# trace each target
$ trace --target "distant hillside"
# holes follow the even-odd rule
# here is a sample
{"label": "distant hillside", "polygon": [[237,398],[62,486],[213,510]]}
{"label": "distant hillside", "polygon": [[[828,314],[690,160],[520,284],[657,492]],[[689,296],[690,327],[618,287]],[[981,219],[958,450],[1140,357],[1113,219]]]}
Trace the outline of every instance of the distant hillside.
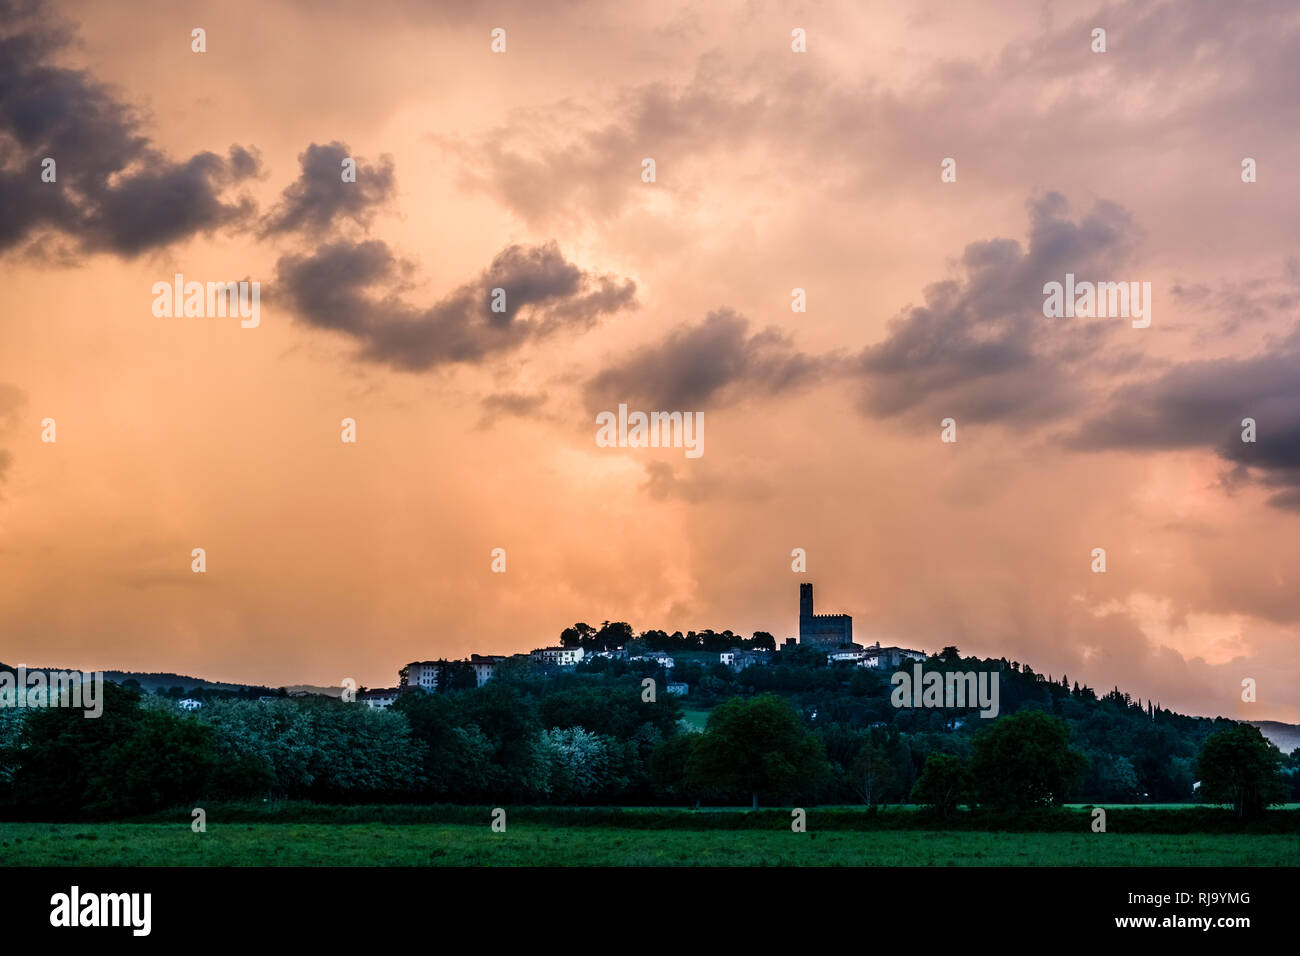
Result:
{"label": "distant hillside", "polygon": [[1260,729],[1261,733],[1275,745],[1282,753],[1287,754],[1300,747],[1300,725],[1294,725],[1273,721],[1245,721]]}
{"label": "distant hillside", "polygon": [[110,671],[104,671],[104,679],[120,684],[133,678],[143,689],[150,691],[166,690],[174,686],[180,686],[188,690],[199,688],[203,689],[236,691],[257,685],[216,682],[190,676],[171,673]]}
{"label": "distant hillside", "polygon": [[[104,680],[120,684],[132,679],[138,682],[142,689],[153,691],[160,689],[165,691],[176,685],[188,690],[199,688],[205,689],[235,691],[263,686],[211,681],[191,676],[162,672],[133,672],[110,670],[104,670]],[[50,671],[75,670],[75,668],[36,666],[27,665],[28,673],[35,671]],[[0,671],[14,671],[16,666],[0,663]]]}
{"label": "distant hillside", "polygon": [[289,694],[303,693],[333,697],[341,697],[343,690],[341,686],[294,685],[293,685],[289,685],[284,688]]}
{"label": "distant hillside", "polygon": [[[280,689],[267,686],[212,681],[192,676],[166,672],[138,672],[107,670],[103,672],[106,681],[122,684],[129,680],[135,680],[143,690],[151,692],[160,691],[166,692],[174,687],[182,687],[185,691],[202,690],[236,691],[251,690],[270,691]],[[342,687],[324,687],[312,685],[291,685],[284,688],[290,694],[302,693],[338,697],[342,694]],[[27,666],[27,672],[68,670],[68,668],[37,666]],[[0,663],[0,671],[14,671],[16,667]]]}

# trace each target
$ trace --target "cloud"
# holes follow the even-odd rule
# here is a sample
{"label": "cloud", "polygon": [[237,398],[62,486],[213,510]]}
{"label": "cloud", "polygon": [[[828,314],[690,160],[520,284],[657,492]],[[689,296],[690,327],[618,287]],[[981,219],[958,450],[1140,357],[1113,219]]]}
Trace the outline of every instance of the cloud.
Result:
{"label": "cloud", "polygon": [[1076,221],[1069,219],[1066,197],[1050,191],[1029,201],[1028,249],[1013,239],[1000,238],[968,243],[959,262],[962,277],[935,283],[925,289],[925,305],[904,310],[891,324],[886,338],[850,359],[837,352],[811,356],[797,350],[789,336],[774,327],[750,334],[748,319],[729,308],[718,309],[694,326],[682,326],[594,376],[586,385],[588,407],[609,407],[616,402],[643,403],[654,409],[696,409],[735,402],[753,395],[772,395],[845,374],[862,385],[861,410],[872,418],[954,416],[967,421],[1047,422],[1064,416],[1081,406],[1089,393],[1081,379],[1083,374],[1113,372],[1132,360],[1122,349],[1105,350],[1112,334],[1127,325],[1121,320],[1056,320],[1043,317],[1043,285],[1073,272],[1079,280],[1122,280],[1139,234],[1128,212],[1116,204],[1102,199]]}
{"label": "cloud", "polygon": [[[1300,512],[1300,360],[1300,327],[1268,352],[1248,357],[1183,362],[1148,380],[1129,383],[1118,389],[1103,410],[1086,420],[1069,439],[1076,448],[1097,449],[1149,450],[1192,448],[1211,450],[1234,469],[1224,480],[1229,487],[1255,479],[1266,487],[1278,489],[1268,500],[1275,506]],[[1256,442],[1242,442],[1242,419],[1249,417],[1256,421]]]}
{"label": "cloud", "polygon": [[1043,285],[1073,272],[1079,281],[1133,280],[1125,270],[1138,234],[1127,212],[1113,202],[1101,201],[1076,222],[1069,220],[1066,199],[1051,191],[1029,202],[1028,249],[1013,239],[992,239],[968,244],[960,260],[961,278],[935,283],[925,289],[925,305],[907,309],[893,322],[885,339],[861,352],[857,372],[864,386],[861,408],[872,416],[952,417],[968,421],[1047,422],[1080,407],[1088,394],[1081,377],[1119,360],[1114,355],[1103,361],[1100,354],[1112,334],[1128,325],[1123,319],[1051,319],[1043,317]]}
{"label": "cloud", "polygon": [[[378,165],[368,165],[353,155],[346,144],[334,141],[326,145],[311,144],[299,157],[301,172],[299,178],[285,189],[280,202],[262,223],[262,236],[295,231],[318,235],[328,230],[336,219],[348,218],[363,226],[368,224],[375,208],[391,198],[395,191],[394,165],[391,156],[381,155]],[[356,181],[347,183],[342,180],[342,161],[347,158],[356,160]]]}
{"label": "cloud", "polygon": [[[23,390],[11,384],[0,382],[0,432],[12,431],[18,425],[20,409],[26,405],[27,395]],[[13,462],[12,453],[5,449],[0,448],[0,483],[4,482]]]}
{"label": "cloud", "polygon": [[531,394],[505,392],[487,395],[480,401],[484,411],[484,415],[479,424],[480,429],[488,428],[502,417],[533,418],[539,415],[548,398],[546,393]]}
{"label": "cloud", "polygon": [[689,467],[686,475],[679,477],[670,463],[661,461],[650,461],[645,464],[647,480],[642,489],[654,500],[661,501],[677,499],[691,504],[721,498],[729,502],[745,501],[749,502],[760,501],[771,497],[774,491],[769,482],[759,476],[744,474],[725,477],[699,471],[694,465]]}
{"label": "cloud", "polygon": [[[708,153],[724,145],[735,148],[761,134],[767,122],[778,128],[781,117],[792,118],[808,108],[792,90],[746,93],[721,76],[705,70],[684,86],[656,82],[622,91],[598,111],[591,111],[567,101],[540,110],[514,112],[508,123],[466,141],[440,136],[430,137],[461,162],[461,185],[492,195],[530,223],[537,225],[580,215],[583,220],[615,218],[638,191],[646,190],[640,179],[642,158],[651,154],[663,163]],[[671,189],[674,178],[665,175],[656,189]]]}
{"label": "cloud", "polygon": [[[0,144],[8,160],[0,171],[0,252],[51,232],[70,236],[81,250],[129,256],[246,219],[255,207],[247,197],[228,201],[223,193],[230,187],[257,174],[260,165],[255,153],[233,145],[225,157],[205,151],[178,162],[167,159],[139,130],[139,121],[132,109],[86,72],[56,67],[51,61],[74,40],[72,31],[58,22],[42,3],[0,3]],[[42,160],[55,159],[57,178],[53,183],[42,182]],[[43,244],[35,243],[28,250],[46,254]]]}
{"label": "cloud", "polygon": [[[1227,335],[1275,318],[1280,313],[1290,312],[1300,305],[1300,260],[1291,257],[1284,263],[1282,275],[1266,276],[1226,281],[1215,287],[1200,283],[1191,284],[1177,283],[1169,289],[1175,301],[1183,309],[1203,311],[1214,317],[1213,335]],[[1210,337],[1208,330],[1202,337]]]}
{"label": "cloud", "polygon": [[26,403],[27,397],[25,392],[16,386],[8,383],[0,382],[0,431],[5,431],[13,428],[17,425],[19,411]]}
{"label": "cloud", "polygon": [[[939,157],[958,156],[986,190],[1019,191],[1048,169],[1113,163],[1111,150],[1076,145],[1150,142],[1153,135],[1191,151],[1213,152],[1224,142],[1251,143],[1253,151],[1287,152],[1286,133],[1300,121],[1300,103],[1293,94],[1294,63],[1300,60],[1300,11],[1291,0],[1243,0],[1229,19],[1215,0],[1133,1],[1052,24],[1053,16],[1008,18],[999,51],[973,37],[968,54],[928,55],[918,46],[903,70],[856,75],[834,68],[807,69],[808,57],[773,58],[767,49],[744,59],[743,46],[701,54],[695,73],[683,82],[648,81],[607,95],[596,108],[567,99],[510,114],[508,120],[471,138],[432,137],[461,162],[461,184],[494,197],[533,226],[581,216],[584,222],[613,219],[652,193],[639,179],[641,157],[653,156],[660,165],[656,190],[713,202],[716,190],[699,187],[724,162],[754,176],[757,163],[788,169],[817,168],[816,186],[842,199],[878,198],[880,184],[920,170],[933,182]],[[1091,53],[1091,29],[1103,22],[1109,27],[1109,53]],[[1158,169],[1170,160],[1161,155],[1148,160]],[[1261,111],[1270,117],[1271,131],[1260,124]]]}
{"label": "cloud", "polygon": [[584,388],[591,409],[626,402],[652,410],[696,410],[735,401],[752,394],[772,395],[809,384],[834,363],[834,358],[811,357],[795,350],[790,339],[776,327],[748,334],[749,319],[727,307],[710,312],[702,322],[692,326],[682,325],[669,332],[661,342],[641,348],[625,360],[595,375]]}
{"label": "cloud", "polygon": [[[554,242],[531,246],[510,245],[501,251],[478,278],[462,285],[426,309],[412,307],[397,296],[408,287],[413,266],[398,261],[385,242],[374,240],[356,243],[342,240],[324,245],[311,254],[283,256],[277,264],[277,288],[300,317],[311,325],[344,333],[361,344],[361,358],[406,371],[422,371],[453,363],[477,363],[490,356],[515,350],[526,341],[544,338],[563,329],[586,329],[603,316],[636,306],[634,281],[589,273],[566,260]],[[504,291],[504,312],[491,311],[497,288]]]}

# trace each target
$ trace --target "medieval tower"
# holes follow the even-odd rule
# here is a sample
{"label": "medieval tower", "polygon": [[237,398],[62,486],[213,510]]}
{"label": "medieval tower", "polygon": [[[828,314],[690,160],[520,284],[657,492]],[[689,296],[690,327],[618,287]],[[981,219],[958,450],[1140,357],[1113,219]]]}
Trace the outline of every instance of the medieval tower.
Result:
{"label": "medieval tower", "polygon": [[824,647],[835,648],[852,644],[852,617],[846,614],[814,614],[813,587],[812,583],[800,583],[799,643]]}

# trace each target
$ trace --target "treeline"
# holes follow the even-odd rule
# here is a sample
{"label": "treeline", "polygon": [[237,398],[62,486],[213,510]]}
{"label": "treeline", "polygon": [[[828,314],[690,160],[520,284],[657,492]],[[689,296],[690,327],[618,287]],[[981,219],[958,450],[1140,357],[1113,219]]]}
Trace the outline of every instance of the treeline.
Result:
{"label": "treeline", "polygon": [[434,695],[412,690],[388,711],[322,697],[267,700],[209,700],[201,709],[184,713],[168,698],[106,684],[103,716],[91,719],[74,709],[0,710],[0,815],[22,819],[118,818],[184,804],[201,807],[204,800],[303,799],[329,802],[470,800],[555,803],[643,802],[652,798],[648,767],[655,748],[676,731],[681,709],[675,700],[643,701],[640,686],[547,686],[548,694],[506,681]]}
{"label": "treeline", "polygon": [[79,708],[46,708],[28,711],[0,710],[0,814],[21,819],[117,818],[195,801],[282,797],[326,799],[363,795],[370,799],[389,798],[412,790],[419,770],[419,751],[402,716],[321,698],[254,701],[237,699],[213,700],[191,714],[179,711],[172,700],[105,683],[103,715],[88,719]]}
{"label": "treeline", "polygon": [[[224,687],[212,685],[195,685],[187,689],[182,685],[174,684],[165,686],[160,683],[153,686],[151,693],[174,700],[179,700],[189,698],[201,701],[229,699],[254,700],[264,697],[274,697],[283,698],[289,696],[286,689],[261,686],[244,686]],[[150,688],[143,686],[134,677],[119,682],[122,687],[143,694],[150,692]]]}
{"label": "treeline", "polygon": [[559,643],[564,647],[581,647],[586,651],[604,651],[624,648],[634,652],[641,650],[676,653],[699,652],[720,653],[735,648],[751,650],[774,650],[776,646],[775,638],[767,632],[757,631],[748,639],[727,630],[718,633],[710,629],[670,633],[657,629],[647,630],[636,636],[627,622],[606,622],[597,629],[585,623],[578,623],[562,630]]}
{"label": "treeline", "polygon": [[[985,721],[972,710],[895,708],[887,675],[851,666],[827,667],[818,652],[796,647],[774,653],[772,663],[735,672],[717,665],[681,663],[669,673],[651,661],[599,660],[559,675],[521,660],[482,687],[453,684],[433,695],[411,688],[387,711],[322,696],[258,700],[210,697],[201,709],[183,713],[170,698],[106,683],[104,716],[93,720],[72,709],[0,709],[0,815],[31,819],[127,816],[208,801],[299,800],[352,804],[393,802],[513,805],[783,805],[923,803],[941,818],[966,805],[996,814],[1069,803],[1215,802],[1231,804],[1243,818],[1300,795],[1300,750],[1284,757],[1249,725],[1184,717],[1115,692],[1102,696],[1011,662],[964,659],[953,648],[925,663],[926,670],[1000,670],[1000,717]],[[668,674],[693,683],[686,707],[709,711],[704,729],[683,719],[683,699],[665,693]]]}
{"label": "treeline", "polygon": [[[991,721],[979,717],[976,708],[895,708],[891,702],[890,674],[845,663],[827,667],[824,651],[806,646],[783,647],[766,662],[737,672],[714,661],[678,659],[670,678],[689,684],[691,707],[710,708],[729,699],[770,692],[788,701],[822,741],[832,768],[821,797],[829,802],[907,803],[930,755],[944,752],[964,761],[971,759],[974,734]],[[1004,716],[1027,710],[1041,711],[1065,722],[1071,743],[1085,758],[1081,775],[1068,794],[1070,801],[1103,803],[1190,802],[1196,800],[1196,760],[1210,734],[1236,724],[1224,718],[1187,717],[1115,690],[1102,695],[1067,678],[1039,674],[1017,661],[965,658],[952,646],[924,662],[925,671],[999,671],[999,713]],[[577,672],[627,679],[642,673],[637,663],[598,659],[580,664]],[[1300,757],[1285,757],[1283,769],[1289,800],[1300,799]]]}

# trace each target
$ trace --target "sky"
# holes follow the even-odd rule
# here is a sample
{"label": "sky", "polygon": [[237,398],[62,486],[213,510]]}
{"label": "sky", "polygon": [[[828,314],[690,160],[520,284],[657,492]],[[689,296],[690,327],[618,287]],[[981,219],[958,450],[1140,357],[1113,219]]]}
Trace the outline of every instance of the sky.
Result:
{"label": "sky", "polygon": [[[179,672],[213,680],[387,686],[407,661],[544,647],[573,622],[796,635],[798,583],[813,581],[819,611],[852,614],[855,640],[1003,658],[1189,713],[1300,722],[1300,258],[1299,7],[1290,2],[964,3],[567,2],[36,2],[0,0],[0,660],[13,664]],[[599,445],[595,416],[619,408],[704,414],[703,452]],[[1149,327],[1115,316],[1045,317],[1043,285],[1077,280],[1151,283]],[[155,282],[258,282],[260,318],[155,316]]]}

